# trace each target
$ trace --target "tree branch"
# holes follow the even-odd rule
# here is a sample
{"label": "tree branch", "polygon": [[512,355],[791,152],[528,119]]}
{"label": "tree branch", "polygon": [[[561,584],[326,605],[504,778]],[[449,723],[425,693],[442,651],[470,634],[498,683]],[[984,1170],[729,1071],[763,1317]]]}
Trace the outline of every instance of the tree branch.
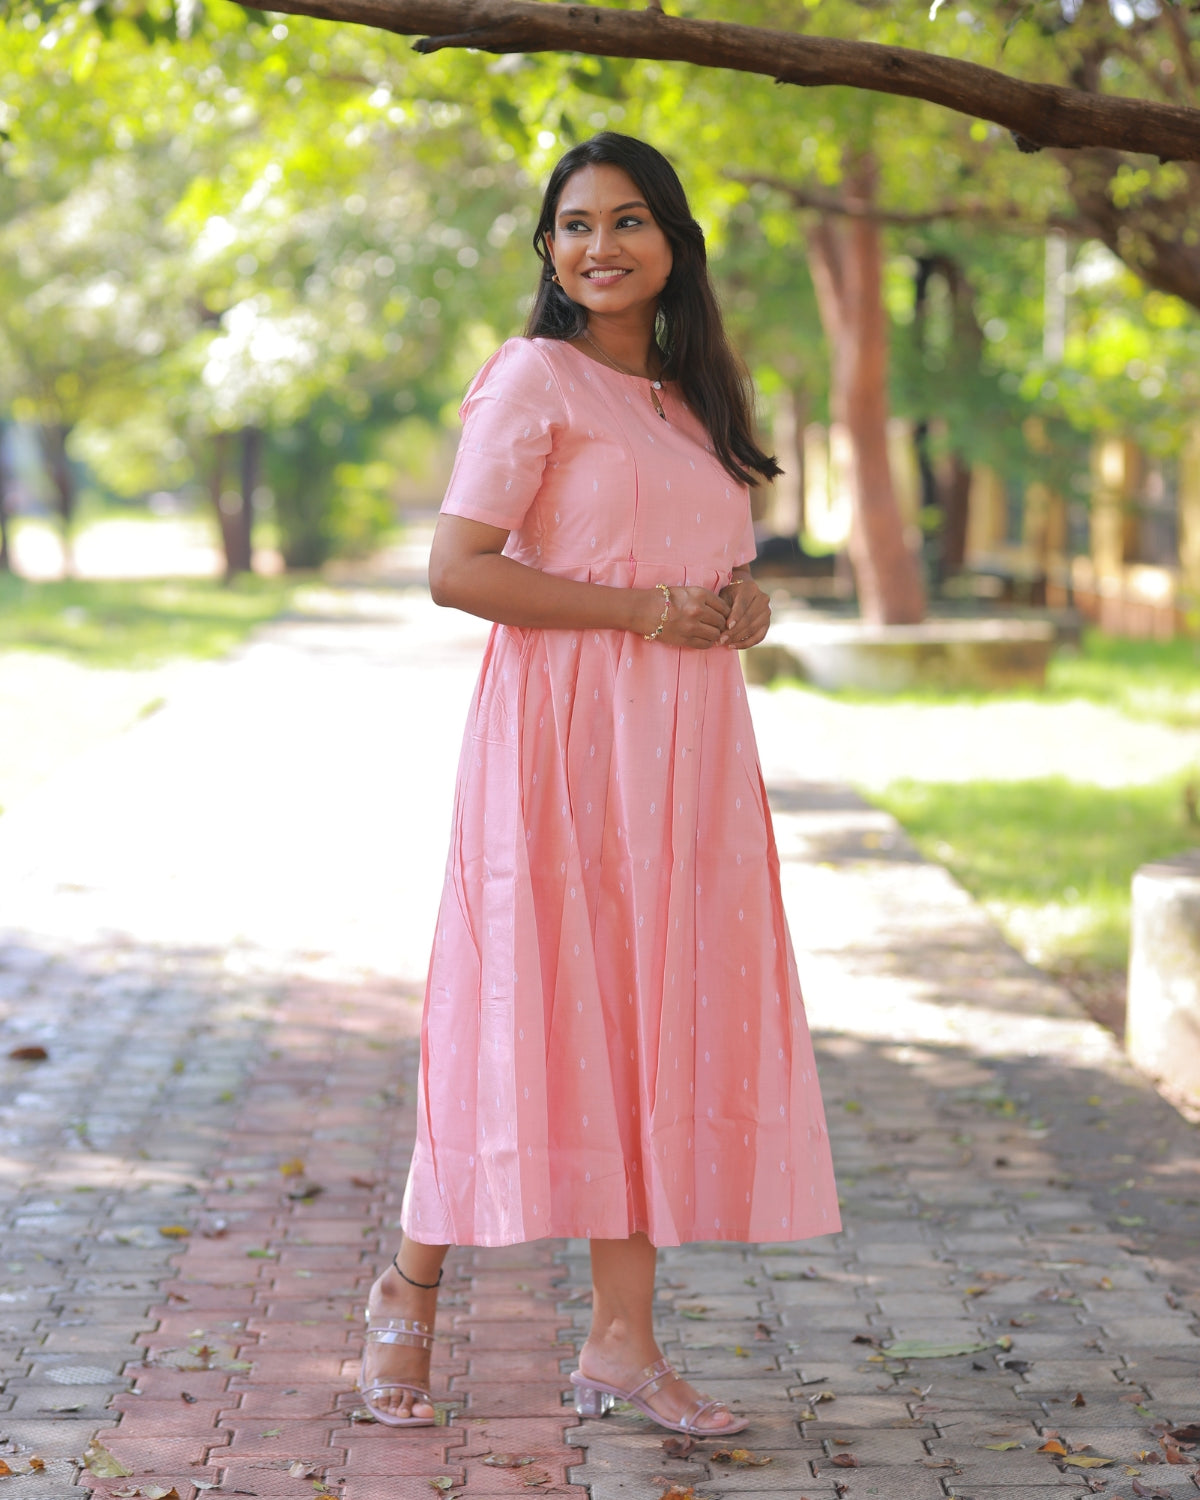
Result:
{"label": "tree branch", "polygon": [[892,210],[873,202],[865,202],[853,196],[841,196],[816,190],[771,175],[725,171],[724,176],[745,185],[768,187],[785,195],[797,209],[814,211],[836,217],[871,220],[887,226],[902,227],[919,227],[946,220],[964,220],[1020,235],[1043,234],[1050,228],[1078,238],[1100,238],[1098,231],[1081,219],[1050,216],[1036,222],[1022,218],[1022,211],[1015,205],[990,206],[970,199],[953,200],[919,212]]}
{"label": "tree branch", "polygon": [[449,47],[467,47],[500,53],[558,51],[681,62],[770,76],[778,82],[807,86],[844,85],[868,91],[918,98],[1008,128],[1022,149],[1095,147],[1154,154],[1165,160],[1200,161],[1200,110],[1135,98],[1095,94],[1055,85],[1025,82],[980,65],[910,49],[837,39],[809,37],[759,27],[673,17],[652,9],[620,11],[585,3],[550,3],[546,0],[270,0],[272,10],[376,27],[402,35],[421,35],[415,49],[427,53]]}
{"label": "tree branch", "polygon": [[1191,50],[1191,39],[1186,24],[1179,10],[1169,1],[1163,8],[1163,17],[1172,37],[1178,61],[1190,90],[1195,90],[1200,80],[1200,72],[1197,67],[1197,61]]}

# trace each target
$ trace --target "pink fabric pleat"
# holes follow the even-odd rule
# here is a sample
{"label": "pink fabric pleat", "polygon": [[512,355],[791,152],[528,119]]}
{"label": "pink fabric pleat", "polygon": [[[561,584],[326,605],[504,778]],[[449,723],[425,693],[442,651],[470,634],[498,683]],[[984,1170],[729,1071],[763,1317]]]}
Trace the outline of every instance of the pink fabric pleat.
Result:
{"label": "pink fabric pleat", "polygon": [[[777,858],[737,652],[681,650],[615,631],[496,628],[492,630],[464,737],[445,886],[430,965],[423,1026],[417,1137],[401,1218],[405,1233],[421,1242],[500,1245],[546,1236],[623,1238],[640,1229],[658,1246],[696,1240],[789,1241],[841,1227],[818,1082],[781,898]],[[620,587],[691,583],[717,590],[751,553],[748,496],[715,461],[702,429],[668,385],[663,397],[670,421],[656,416],[644,381],[606,370],[564,343],[511,340],[480,373],[464,404],[464,435],[443,510],[509,529],[508,553],[537,568]]]}

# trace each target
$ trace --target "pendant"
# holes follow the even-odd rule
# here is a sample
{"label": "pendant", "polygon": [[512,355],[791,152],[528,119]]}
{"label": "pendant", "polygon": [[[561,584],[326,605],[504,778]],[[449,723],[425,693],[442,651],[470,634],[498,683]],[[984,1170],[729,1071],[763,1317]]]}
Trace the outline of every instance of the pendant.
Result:
{"label": "pendant", "polygon": [[665,411],[658,394],[662,387],[661,381],[655,380],[650,382],[650,392],[652,401],[655,409],[659,417],[664,420],[667,420]]}

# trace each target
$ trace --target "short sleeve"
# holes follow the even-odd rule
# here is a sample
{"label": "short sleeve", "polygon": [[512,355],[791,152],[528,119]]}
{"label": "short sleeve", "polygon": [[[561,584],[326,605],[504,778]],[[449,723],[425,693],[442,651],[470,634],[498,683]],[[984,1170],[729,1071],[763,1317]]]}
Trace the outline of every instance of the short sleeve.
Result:
{"label": "short sleeve", "polygon": [[751,512],[750,493],[748,488],[742,488],[745,501],[745,519],[744,526],[735,549],[733,565],[735,567],[752,562],[757,554],[757,549]]}
{"label": "short sleeve", "polygon": [[463,429],[447,491],[441,507],[443,512],[508,530],[519,529],[542,483],[545,466],[557,433],[566,425],[564,401],[547,359],[530,340],[515,338],[506,342],[475,377],[460,409]]}

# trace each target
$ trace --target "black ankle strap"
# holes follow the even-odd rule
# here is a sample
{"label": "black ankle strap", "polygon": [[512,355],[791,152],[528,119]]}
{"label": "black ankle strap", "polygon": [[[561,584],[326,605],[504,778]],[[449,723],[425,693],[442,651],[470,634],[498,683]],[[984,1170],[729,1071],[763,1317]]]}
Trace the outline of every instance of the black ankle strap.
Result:
{"label": "black ankle strap", "polygon": [[441,1284],[444,1273],[444,1266],[439,1269],[437,1280],[432,1283],[423,1283],[414,1280],[406,1275],[399,1266],[396,1255],[393,1255],[392,1266],[405,1282],[417,1288],[425,1290],[437,1289]]}

